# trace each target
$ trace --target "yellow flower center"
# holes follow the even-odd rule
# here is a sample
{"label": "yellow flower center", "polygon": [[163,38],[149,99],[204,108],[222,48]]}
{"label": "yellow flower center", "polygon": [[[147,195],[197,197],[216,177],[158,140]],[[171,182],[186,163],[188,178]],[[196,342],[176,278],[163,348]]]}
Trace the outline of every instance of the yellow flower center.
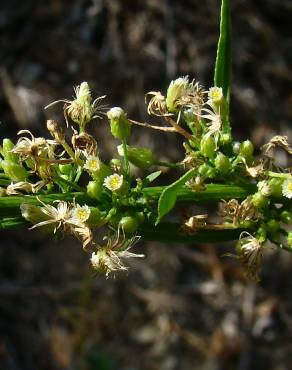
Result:
{"label": "yellow flower center", "polygon": [[114,189],[117,189],[120,185],[120,178],[116,177],[112,177],[114,178],[111,178],[109,185]]}
{"label": "yellow flower center", "polygon": [[88,163],[88,167],[91,171],[95,171],[99,169],[99,161],[96,159],[92,159],[91,160],[90,159]]}

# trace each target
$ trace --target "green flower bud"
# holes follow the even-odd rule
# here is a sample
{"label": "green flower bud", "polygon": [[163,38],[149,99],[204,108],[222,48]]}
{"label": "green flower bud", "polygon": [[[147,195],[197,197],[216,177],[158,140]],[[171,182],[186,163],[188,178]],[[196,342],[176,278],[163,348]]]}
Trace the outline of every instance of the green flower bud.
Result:
{"label": "green flower bud", "polygon": [[262,208],[269,204],[269,199],[266,197],[260,192],[256,192],[252,197],[252,204],[257,208]]}
{"label": "green flower bud", "polygon": [[0,198],[6,196],[6,189],[1,187],[0,188]]}
{"label": "green flower bud", "polygon": [[14,147],[14,144],[10,139],[6,138],[4,139],[3,140],[2,146],[3,150],[3,155],[5,160],[14,162],[18,164],[19,160],[19,158],[17,154],[11,152],[11,151]]}
{"label": "green flower bud", "polygon": [[202,154],[203,155],[208,158],[211,159],[212,159],[215,157],[216,153],[216,145],[215,141],[213,137],[209,135],[205,135],[202,139],[200,145],[200,150]]}
{"label": "green flower bud", "polygon": [[261,225],[256,232],[256,236],[255,236],[257,240],[261,243],[263,243],[266,239],[267,235],[267,231],[264,225]]}
{"label": "green flower bud", "polygon": [[215,168],[205,163],[198,168],[198,172],[202,177],[207,178],[214,178],[216,176],[216,172]]}
{"label": "green flower bud", "polygon": [[68,176],[71,174],[72,168],[72,164],[59,164],[58,168],[59,168],[60,173]]}
{"label": "green flower bud", "polygon": [[283,179],[277,178],[272,178],[268,183],[271,189],[271,195],[277,197],[282,197],[282,189]]}
{"label": "green flower bud", "polygon": [[[137,167],[145,169],[153,165],[154,160],[152,151],[150,149],[146,148],[133,147],[127,146],[127,148],[128,160]],[[124,156],[124,150],[122,145],[119,145],[117,148],[120,156]]]}
{"label": "green flower bud", "polygon": [[122,140],[126,139],[130,134],[131,127],[125,113],[122,108],[118,107],[115,107],[110,109],[107,113],[108,118],[110,121],[110,126],[112,135],[117,139]]}
{"label": "green flower bud", "polygon": [[215,167],[220,174],[225,174],[229,171],[230,167],[230,163],[228,157],[226,157],[222,152],[218,153],[215,159],[214,164],[215,162]]}
{"label": "green flower bud", "polygon": [[292,223],[292,212],[290,212],[285,210],[281,212],[280,217],[281,221],[287,224]]}
{"label": "green flower bud", "polygon": [[127,233],[131,234],[134,233],[138,228],[139,224],[136,218],[132,216],[125,216],[124,218],[123,216],[119,223],[120,226],[126,234]]}
{"label": "green flower bud", "polygon": [[87,193],[89,197],[100,200],[102,195],[103,185],[103,179],[98,179],[94,181],[89,181],[88,185],[87,186]]}
{"label": "green flower bud", "polygon": [[28,173],[25,168],[21,166],[21,165],[11,161],[5,160],[1,161],[2,167],[6,175],[13,181],[18,181],[16,182],[24,181],[27,179],[28,175]]}
{"label": "green flower bud", "polygon": [[232,139],[232,138],[231,134],[227,133],[225,133],[221,135],[220,138],[220,144],[224,146],[225,145],[227,145],[231,143]]}
{"label": "green flower bud", "polygon": [[277,232],[280,228],[280,225],[278,221],[274,219],[270,219],[266,224],[267,230],[268,232],[273,233]]}
{"label": "green flower bud", "polygon": [[244,140],[240,145],[240,153],[243,157],[248,158],[252,156],[254,151],[254,147],[253,143],[249,140]]}
{"label": "green flower bud", "polygon": [[142,212],[136,212],[135,214],[135,218],[136,218],[139,224],[140,224],[144,223],[145,219],[144,213]]}
{"label": "green flower bud", "polygon": [[193,125],[196,120],[197,122],[197,114],[196,116],[195,112],[193,108],[189,108],[185,110],[184,109],[183,116],[187,124],[192,126]]}
{"label": "green flower bud", "polygon": [[207,177],[207,174],[211,167],[211,166],[205,163],[203,164],[198,168],[198,172],[201,176],[206,177]]}
{"label": "green flower bud", "polygon": [[289,232],[287,237],[288,245],[291,249],[292,247],[292,232]]}
{"label": "green flower bud", "polygon": [[212,179],[216,177],[216,169],[210,166],[210,167],[206,175],[206,177]]}
{"label": "green flower bud", "polygon": [[168,88],[166,98],[166,105],[169,112],[177,112],[180,106],[180,99],[187,93],[189,85],[188,77],[180,77],[175,80],[171,81],[171,82]]}
{"label": "green flower bud", "polygon": [[242,145],[238,142],[234,142],[232,147],[233,149],[233,153],[236,155],[238,155],[240,151],[240,146]]}

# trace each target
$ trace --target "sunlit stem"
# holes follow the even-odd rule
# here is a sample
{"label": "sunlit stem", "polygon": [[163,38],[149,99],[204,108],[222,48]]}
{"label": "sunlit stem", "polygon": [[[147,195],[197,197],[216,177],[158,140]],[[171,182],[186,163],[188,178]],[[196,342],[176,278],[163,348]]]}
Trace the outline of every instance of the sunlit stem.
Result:
{"label": "sunlit stem", "polygon": [[122,141],[123,153],[124,169],[124,170],[126,174],[127,178],[129,178],[130,172],[130,170],[128,156],[127,144],[126,139],[123,139]]}

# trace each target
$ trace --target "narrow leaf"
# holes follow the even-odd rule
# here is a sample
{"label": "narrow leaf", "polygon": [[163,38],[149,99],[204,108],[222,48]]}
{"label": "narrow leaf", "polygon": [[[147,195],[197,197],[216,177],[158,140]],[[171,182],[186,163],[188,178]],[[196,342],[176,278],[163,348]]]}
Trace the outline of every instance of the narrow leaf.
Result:
{"label": "narrow leaf", "polygon": [[230,0],[222,0],[221,7],[220,30],[220,34],[218,43],[217,48],[217,54],[215,68],[214,80],[215,86],[222,87],[224,96],[229,105],[230,95],[231,69],[231,25],[230,4]]}
{"label": "narrow leaf", "polygon": [[191,169],[175,182],[172,184],[166,187],[161,194],[161,195],[158,202],[158,217],[156,221],[156,226],[160,221],[174,206],[176,202],[177,198],[178,191],[186,182],[187,181],[193,177],[194,173],[194,169]]}

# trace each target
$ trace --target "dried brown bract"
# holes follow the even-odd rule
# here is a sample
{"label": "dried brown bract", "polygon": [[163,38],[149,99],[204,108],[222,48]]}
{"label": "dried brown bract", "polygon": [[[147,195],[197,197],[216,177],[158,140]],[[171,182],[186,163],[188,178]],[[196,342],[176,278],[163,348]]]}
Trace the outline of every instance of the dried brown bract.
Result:
{"label": "dried brown bract", "polygon": [[78,153],[82,152],[86,157],[91,155],[96,157],[97,153],[97,143],[93,136],[85,132],[79,134],[75,132],[72,137],[72,143],[74,150]]}
{"label": "dried brown bract", "polygon": [[238,224],[245,221],[255,221],[260,218],[260,214],[257,208],[253,205],[251,201],[252,197],[248,196],[241,204],[235,199],[228,201],[223,200],[219,205],[219,209],[218,214],[222,217],[226,219],[227,222],[231,220],[234,225]]}
{"label": "dried brown bract", "polygon": [[246,269],[247,275],[248,278],[254,281],[260,280],[258,274],[262,264],[263,252],[263,247],[261,243],[257,239],[247,232],[241,233],[237,248],[238,257],[241,261],[243,265]]}
{"label": "dried brown bract", "polygon": [[292,149],[288,142],[288,138],[287,136],[283,136],[277,135],[270,139],[270,141],[266,144],[261,147],[263,154],[269,156],[271,152],[274,148],[278,146],[282,148],[291,155],[292,155]]}
{"label": "dried brown bract", "polygon": [[202,215],[198,215],[192,216],[187,219],[182,226],[182,230],[186,232],[186,233],[190,235],[194,234],[199,230],[197,229],[201,229],[205,227],[207,223],[206,223],[208,216],[208,214],[204,214]]}

